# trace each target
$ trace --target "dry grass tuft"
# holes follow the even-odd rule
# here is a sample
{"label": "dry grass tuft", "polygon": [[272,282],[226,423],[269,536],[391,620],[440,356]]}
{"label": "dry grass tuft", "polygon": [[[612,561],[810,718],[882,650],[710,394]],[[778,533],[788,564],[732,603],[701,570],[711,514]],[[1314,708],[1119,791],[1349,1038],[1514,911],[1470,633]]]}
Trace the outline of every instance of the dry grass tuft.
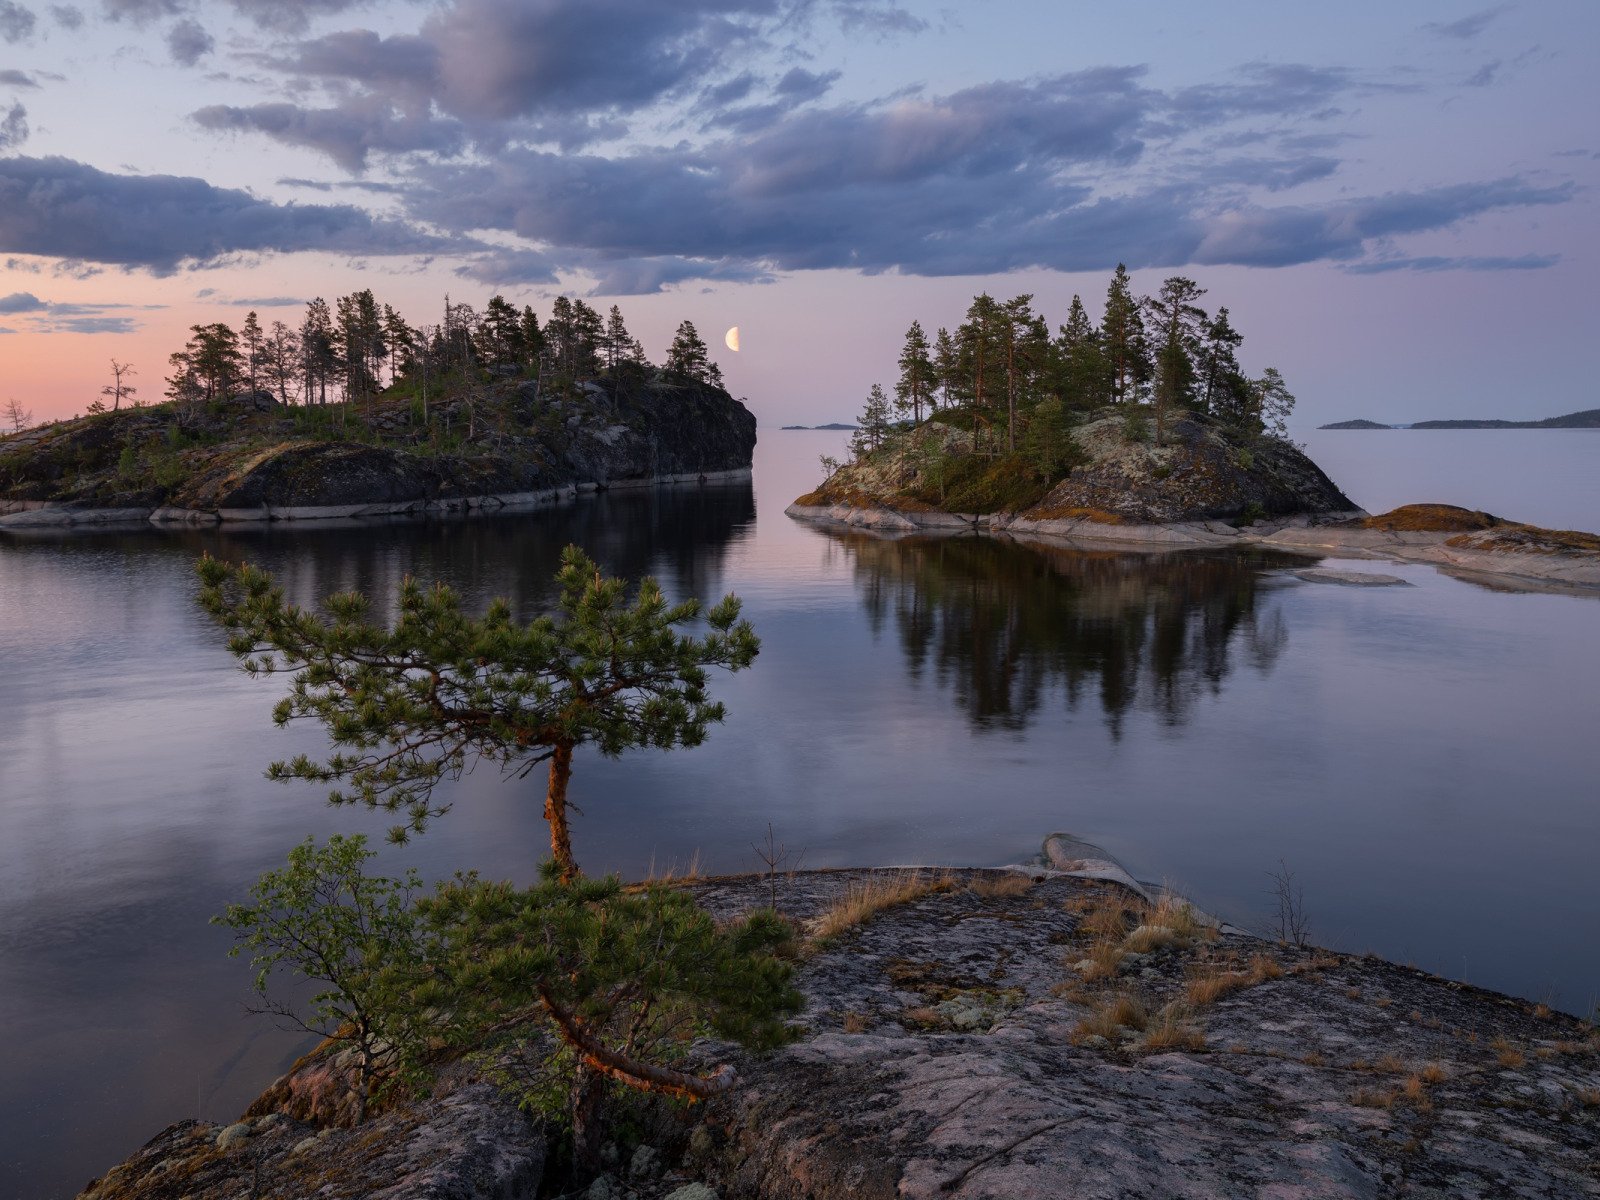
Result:
{"label": "dry grass tuft", "polygon": [[1179,1005],[1168,1005],[1146,1028],[1137,1048],[1145,1052],[1172,1050],[1202,1051],[1206,1045],[1203,1030],[1191,1021],[1186,1009]]}
{"label": "dry grass tuft", "polygon": [[1091,1037],[1100,1037],[1114,1042],[1123,1029],[1144,1030],[1149,1022],[1148,1014],[1138,999],[1128,994],[1119,994],[1108,999],[1092,1010],[1074,1029],[1069,1039],[1075,1044],[1082,1044]]}
{"label": "dry grass tuft", "polygon": [[1448,1069],[1441,1063],[1431,1063],[1424,1066],[1418,1074],[1421,1080],[1430,1085],[1442,1083],[1449,1078]]}
{"label": "dry grass tuft", "polygon": [[1552,1010],[1550,1006],[1544,1003],[1539,1003],[1532,1009],[1532,1014],[1536,1019],[1545,1020],[1549,1019],[1552,1015]]}
{"label": "dry grass tuft", "polygon": [[1250,985],[1249,979],[1246,975],[1223,970],[1216,970],[1195,976],[1188,983],[1185,994],[1188,1003],[1196,1008],[1208,1006],[1225,996]]}
{"label": "dry grass tuft", "polygon": [[1400,1090],[1400,1097],[1421,1111],[1426,1111],[1432,1109],[1432,1101],[1428,1094],[1426,1085],[1420,1074],[1412,1074],[1403,1083]]}
{"label": "dry grass tuft", "polygon": [[1398,1093],[1391,1089],[1367,1088],[1358,1088],[1351,1097],[1351,1102],[1359,1106],[1375,1108],[1387,1111],[1392,1109],[1398,1097]]}
{"label": "dry grass tuft", "polygon": [[1086,956],[1089,966],[1081,970],[1081,977],[1088,982],[1096,982],[1116,977],[1126,953],[1122,948],[1108,941],[1101,941],[1091,947]]}
{"label": "dry grass tuft", "polygon": [[1080,931],[1096,938],[1120,939],[1126,935],[1133,910],[1121,902],[1110,902],[1098,905],[1088,911],[1078,925]]}
{"label": "dry grass tuft", "polygon": [[1391,1053],[1383,1055],[1375,1060],[1372,1065],[1372,1069],[1379,1072],[1391,1074],[1398,1074],[1405,1073],[1408,1069],[1406,1062],[1397,1055]]}
{"label": "dry grass tuft", "polygon": [[1248,981],[1252,986],[1283,977],[1284,972],[1282,966],[1268,954],[1256,953],[1251,959],[1247,976]]}
{"label": "dry grass tuft", "polygon": [[1035,883],[1032,876],[1018,872],[997,872],[975,876],[967,881],[967,889],[978,896],[990,898],[1016,897],[1024,894],[1031,890]]}
{"label": "dry grass tuft", "polygon": [[922,1028],[933,1028],[943,1024],[944,1020],[941,1014],[932,1007],[924,1006],[918,1006],[906,1010],[903,1014],[903,1020]]}
{"label": "dry grass tuft", "polygon": [[858,926],[879,912],[933,894],[950,890],[954,885],[954,879],[948,871],[935,874],[916,871],[880,874],[850,884],[843,896],[810,923],[811,936],[818,941],[825,941]]}
{"label": "dry grass tuft", "polygon": [[1578,1091],[1577,1096],[1579,1101],[1583,1106],[1591,1108],[1600,1107],[1600,1088],[1585,1088]]}
{"label": "dry grass tuft", "polygon": [[1526,1055],[1504,1037],[1497,1037],[1491,1041],[1490,1048],[1496,1052],[1496,1059],[1500,1066],[1510,1069],[1515,1069],[1524,1066],[1526,1062]]}
{"label": "dry grass tuft", "polygon": [[842,1023],[844,1031],[848,1033],[861,1033],[866,1031],[870,1023],[869,1018],[862,1014],[851,1011],[843,1014]]}
{"label": "dry grass tuft", "polygon": [[1302,1056],[1300,1061],[1305,1065],[1312,1067],[1321,1067],[1326,1065],[1327,1060],[1320,1052],[1312,1051]]}

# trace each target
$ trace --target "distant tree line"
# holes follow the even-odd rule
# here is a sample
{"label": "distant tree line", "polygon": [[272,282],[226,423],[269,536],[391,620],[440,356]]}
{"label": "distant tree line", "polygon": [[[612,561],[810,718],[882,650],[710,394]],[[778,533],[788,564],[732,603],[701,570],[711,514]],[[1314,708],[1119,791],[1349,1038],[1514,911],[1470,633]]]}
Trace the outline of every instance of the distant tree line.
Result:
{"label": "distant tree line", "polygon": [[[722,386],[721,374],[691,321],[682,321],[660,369],[652,365],[615,304],[605,317],[580,298],[557,297],[543,325],[531,306],[517,307],[495,294],[480,313],[470,304],[446,300],[438,323],[413,325],[369,289],[336,298],[332,305],[320,297],[310,301],[297,328],[278,320],[264,328],[253,310],[237,330],[222,322],[192,325],[188,342],[170,356],[166,395],[188,405],[208,402],[247,390],[271,393],[282,405],[362,404],[386,388],[415,385],[425,401],[430,387],[474,373],[536,379],[542,392],[566,393],[583,381],[608,376],[641,379],[658,373],[668,380]],[[122,381],[131,368],[114,362],[115,383],[102,390],[115,408],[133,392]],[[94,411],[108,407],[97,400]]]}
{"label": "distant tree line", "polygon": [[1212,316],[1197,304],[1206,291],[1187,278],[1171,276],[1155,296],[1135,297],[1127,269],[1120,263],[1109,284],[1101,323],[1091,321],[1080,296],[1074,294],[1066,320],[1053,335],[1028,293],[1003,302],[985,293],[975,297],[955,331],[939,327],[931,342],[919,320],[913,322],[905,337],[892,396],[875,384],[863,411],[854,451],[869,454],[900,420],[922,421],[925,414],[956,409],[968,418],[978,446],[992,454],[1016,452],[1058,439],[1073,416],[1119,405],[1130,437],[1165,439],[1174,416],[1181,411],[1198,412],[1251,432],[1286,437],[1285,419],[1294,402],[1278,372],[1269,367],[1258,380],[1246,377],[1237,355],[1243,340],[1223,306]]}

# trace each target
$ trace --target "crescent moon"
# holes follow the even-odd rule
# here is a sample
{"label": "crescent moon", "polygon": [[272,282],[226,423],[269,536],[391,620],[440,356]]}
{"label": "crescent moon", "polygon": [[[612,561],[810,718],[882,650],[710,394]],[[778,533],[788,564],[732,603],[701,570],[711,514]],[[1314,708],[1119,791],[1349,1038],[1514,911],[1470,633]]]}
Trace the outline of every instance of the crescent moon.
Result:
{"label": "crescent moon", "polygon": [[734,326],[728,330],[725,336],[725,344],[732,352],[739,352],[740,348],[740,331],[738,326]]}

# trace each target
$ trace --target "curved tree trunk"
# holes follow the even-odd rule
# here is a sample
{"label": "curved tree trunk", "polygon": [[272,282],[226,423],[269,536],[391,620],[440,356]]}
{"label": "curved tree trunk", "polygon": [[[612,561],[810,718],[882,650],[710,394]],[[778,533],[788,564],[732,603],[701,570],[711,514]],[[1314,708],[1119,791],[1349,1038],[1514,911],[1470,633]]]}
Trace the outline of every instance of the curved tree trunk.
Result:
{"label": "curved tree trunk", "polygon": [[567,815],[567,790],[571,772],[573,745],[568,742],[556,746],[550,762],[544,815],[550,830],[552,858],[560,869],[562,883],[572,883],[581,873],[572,855]]}
{"label": "curved tree trunk", "polygon": [[541,1001],[557,1025],[562,1036],[578,1053],[583,1066],[604,1077],[609,1077],[637,1090],[672,1096],[690,1101],[705,1099],[723,1093],[733,1086],[735,1078],[732,1066],[725,1065],[708,1077],[641,1062],[605,1046],[584,1027],[576,1015],[562,1008],[541,985],[539,991]]}

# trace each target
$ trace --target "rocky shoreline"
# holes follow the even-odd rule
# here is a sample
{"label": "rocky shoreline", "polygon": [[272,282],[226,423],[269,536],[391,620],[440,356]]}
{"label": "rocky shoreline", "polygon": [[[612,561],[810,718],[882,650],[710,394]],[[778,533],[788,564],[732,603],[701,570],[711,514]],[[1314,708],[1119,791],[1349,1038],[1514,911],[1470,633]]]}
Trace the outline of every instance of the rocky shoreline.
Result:
{"label": "rocky shoreline", "polygon": [[196,509],[167,506],[156,508],[90,508],[49,501],[0,501],[0,532],[151,524],[159,526],[248,525],[282,521],[327,521],[389,516],[422,516],[530,510],[568,502],[581,495],[616,489],[734,482],[751,479],[751,467],[699,472],[685,472],[598,482],[591,481],[528,492],[394,500],[336,505],[263,505],[247,508]]}
{"label": "rocky shoreline", "polygon": [[1459,529],[1408,530],[1374,527],[1368,523],[1384,521],[1361,510],[1294,516],[1237,527],[1221,520],[1157,523],[1111,523],[1091,517],[1035,518],[1025,514],[969,514],[901,510],[887,505],[809,505],[796,502],[784,510],[792,519],[891,536],[919,533],[992,535],[1064,545],[1158,551],[1256,546],[1321,557],[1368,559],[1430,565],[1447,572],[1491,577],[1505,586],[1542,590],[1554,587],[1587,593],[1600,589],[1600,537],[1497,521],[1481,530]]}
{"label": "rocky shoreline", "polygon": [[[741,1084],[711,1104],[659,1112],[642,1137],[609,1146],[607,1173],[570,1195],[596,1200],[779,1200],[1108,1197],[1600,1197],[1600,1035],[1594,1025],[1540,1006],[1379,960],[1264,939],[1215,922],[1134,880],[1094,847],[1055,835],[1038,862],[997,870],[841,870],[692,881],[688,885],[714,914],[726,917],[770,901],[812,936],[796,980],[807,1000],[792,1045],[760,1059],[712,1042],[696,1046],[701,1065],[733,1063]],[[241,1195],[483,1200],[551,1195],[544,1131],[487,1083],[447,1071],[432,1095],[349,1130],[305,1098],[321,1076],[304,1063],[231,1126],[179,1122],[84,1191],[82,1200],[214,1200]],[[813,934],[841,900],[879,893],[901,897],[824,938]]]}

